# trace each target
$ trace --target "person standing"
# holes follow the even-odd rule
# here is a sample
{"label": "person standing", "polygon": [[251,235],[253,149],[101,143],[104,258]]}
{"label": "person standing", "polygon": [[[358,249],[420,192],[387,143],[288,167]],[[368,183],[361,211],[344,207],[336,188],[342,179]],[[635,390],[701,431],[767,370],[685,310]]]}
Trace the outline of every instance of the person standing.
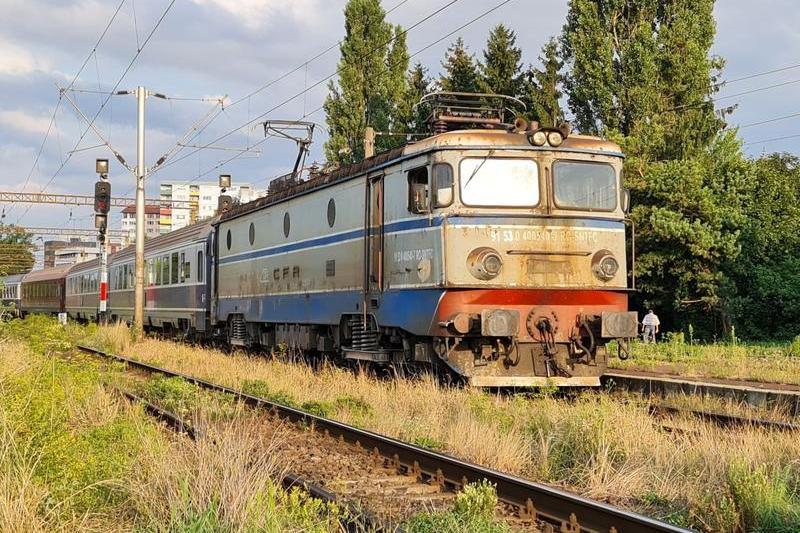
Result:
{"label": "person standing", "polygon": [[660,321],[658,317],[651,308],[642,321],[642,332],[643,342],[647,343],[651,342],[656,343],[656,335],[659,333]]}

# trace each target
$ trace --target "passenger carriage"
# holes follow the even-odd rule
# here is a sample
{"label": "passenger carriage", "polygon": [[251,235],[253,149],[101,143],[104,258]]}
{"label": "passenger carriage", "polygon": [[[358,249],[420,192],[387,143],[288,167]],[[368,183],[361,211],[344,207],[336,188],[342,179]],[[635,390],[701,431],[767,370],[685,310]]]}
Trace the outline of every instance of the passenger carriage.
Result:
{"label": "passenger carriage", "polygon": [[[211,274],[208,252],[212,238],[212,224],[208,222],[196,224],[145,241],[145,292],[144,327],[189,338],[199,334],[204,335],[208,330],[208,311],[210,299],[209,279]],[[129,323],[133,322],[135,271],[135,246],[129,246],[109,258],[109,315],[112,321],[120,320]]]}
{"label": "passenger carriage", "polygon": [[21,288],[22,290],[20,307],[22,316],[32,313],[41,314],[57,314],[65,311],[65,277],[72,265],[65,265],[52,268],[30,272],[23,277]]}
{"label": "passenger carriage", "polygon": [[0,301],[7,312],[16,317],[19,313],[21,298],[21,287],[24,274],[12,275],[3,277],[0,281]]}
{"label": "passenger carriage", "polygon": [[98,320],[100,283],[99,266],[99,258],[74,265],[66,275],[66,286],[65,309],[71,319],[83,322],[92,322]]}

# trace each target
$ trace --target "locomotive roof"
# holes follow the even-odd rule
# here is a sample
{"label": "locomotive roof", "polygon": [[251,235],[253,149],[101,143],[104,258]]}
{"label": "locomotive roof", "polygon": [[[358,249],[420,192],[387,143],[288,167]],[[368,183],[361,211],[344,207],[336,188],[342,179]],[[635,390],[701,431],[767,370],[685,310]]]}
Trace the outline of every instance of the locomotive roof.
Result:
{"label": "locomotive roof", "polygon": [[60,278],[64,278],[66,274],[74,265],[64,265],[60,266],[39,270],[32,271],[24,276],[23,281],[25,283],[56,280]]}
{"label": "locomotive roof", "polygon": [[551,152],[585,152],[606,154],[610,156],[622,156],[621,147],[615,143],[598,137],[574,134],[568,136],[558,148],[531,146],[524,133],[516,133],[503,130],[474,130],[465,129],[438,134],[374,156],[353,164],[341,167],[331,172],[318,175],[280,191],[244,204],[239,204],[220,216],[220,221],[231,219],[259,209],[326,186],[330,184],[351,179],[373,170],[397,163],[405,159],[436,150],[473,149],[514,149]]}
{"label": "locomotive roof", "polygon": [[[207,237],[211,231],[216,218],[211,218],[176,230],[171,232],[145,241],[145,253],[160,249],[170,248],[176,245],[182,244]],[[135,245],[130,245],[122,250],[112,255],[109,260],[110,262],[126,260],[135,256]]]}

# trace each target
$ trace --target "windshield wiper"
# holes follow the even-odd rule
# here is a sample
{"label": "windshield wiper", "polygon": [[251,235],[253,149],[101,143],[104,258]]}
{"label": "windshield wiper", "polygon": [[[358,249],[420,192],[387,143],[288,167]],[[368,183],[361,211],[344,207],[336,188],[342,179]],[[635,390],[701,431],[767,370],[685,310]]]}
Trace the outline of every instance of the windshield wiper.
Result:
{"label": "windshield wiper", "polygon": [[490,157],[494,154],[494,150],[492,148],[487,154],[480,163],[471,174],[470,176],[464,184],[464,188],[466,188],[482,167],[488,159]]}

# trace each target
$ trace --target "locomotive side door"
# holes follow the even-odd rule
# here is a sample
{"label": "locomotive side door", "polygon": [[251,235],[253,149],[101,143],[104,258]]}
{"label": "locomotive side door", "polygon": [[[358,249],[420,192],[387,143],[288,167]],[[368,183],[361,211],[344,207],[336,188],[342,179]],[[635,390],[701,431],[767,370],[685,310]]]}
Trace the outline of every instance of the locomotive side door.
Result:
{"label": "locomotive side door", "polygon": [[368,176],[366,192],[365,229],[364,286],[365,298],[371,302],[378,300],[383,289],[384,267],[384,174]]}

